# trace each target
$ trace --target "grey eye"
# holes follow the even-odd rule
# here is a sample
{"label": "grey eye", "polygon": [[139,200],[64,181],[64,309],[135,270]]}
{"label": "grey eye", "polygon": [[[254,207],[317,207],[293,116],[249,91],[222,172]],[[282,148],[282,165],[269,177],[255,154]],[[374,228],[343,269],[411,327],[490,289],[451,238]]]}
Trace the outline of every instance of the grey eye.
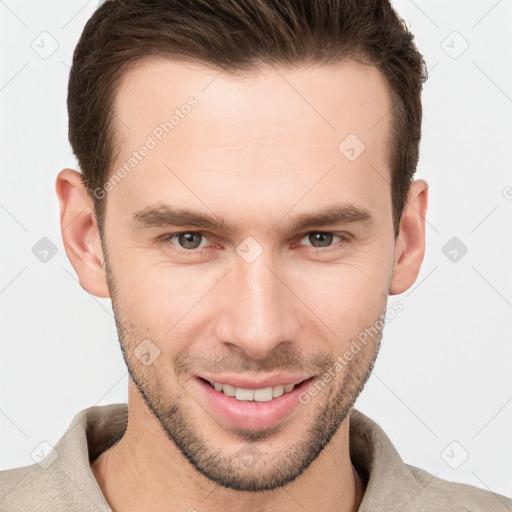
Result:
{"label": "grey eye", "polygon": [[326,247],[332,245],[334,235],[331,233],[323,233],[317,232],[319,233],[312,233],[308,235],[308,239],[314,247]]}
{"label": "grey eye", "polygon": [[177,239],[180,246],[186,249],[195,249],[199,247],[201,243],[203,237],[200,233],[196,233],[190,232],[192,233],[183,233],[175,235]]}

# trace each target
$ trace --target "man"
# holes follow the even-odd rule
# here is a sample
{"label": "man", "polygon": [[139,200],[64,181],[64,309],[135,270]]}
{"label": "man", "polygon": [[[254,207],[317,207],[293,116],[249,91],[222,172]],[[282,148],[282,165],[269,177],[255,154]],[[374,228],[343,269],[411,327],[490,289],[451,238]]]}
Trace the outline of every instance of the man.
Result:
{"label": "man", "polygon": [[64,246],[84,290],[97,296],[111,298],[122,351],[130,375],[128,403],[86,409],[78,414],[55,448],[57,459],[1,473],[2,485],[10,489],[2,503],[2,510],[229,511],[316,510],[327,511],[507,510],[507,498],[470,486],[447,482],[403,462],[382,429],[352,406],[373,369],[381,341],[388,296],[403,293],[416,281],[424,254],[428,184],[413,180],[421,131],[421,87],[425,78],[424,63],[408,31],[387,2],[223,0],[182,1],[119,0],[102,3],[86,26],[74,54],[68,93],[69,138],[82,172],[64,169],[57,178]]}

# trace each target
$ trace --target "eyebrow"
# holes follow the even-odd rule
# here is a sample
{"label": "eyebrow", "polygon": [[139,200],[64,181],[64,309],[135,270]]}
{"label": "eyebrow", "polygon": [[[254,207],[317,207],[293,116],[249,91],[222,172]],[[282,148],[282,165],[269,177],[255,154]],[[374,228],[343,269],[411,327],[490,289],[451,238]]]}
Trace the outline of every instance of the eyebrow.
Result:
{"label": "eyebrow", "polygon": [[[169,227],[194,227],[228,233],[234,233],[237,229],[237,225],[228,223],[223,219],[215,215],[211,215],[184,208],[174,208],[168,205],[159,205],[148,207],[133,214],[134,228]],[[288,229],[293,232],[297,232],[309,229],[339,224],[356,223],[371,224],[374,218],[369,210],[350,204],[338,204],[312,213],[304,213],[297,216],[291,221],[287,223]]]}

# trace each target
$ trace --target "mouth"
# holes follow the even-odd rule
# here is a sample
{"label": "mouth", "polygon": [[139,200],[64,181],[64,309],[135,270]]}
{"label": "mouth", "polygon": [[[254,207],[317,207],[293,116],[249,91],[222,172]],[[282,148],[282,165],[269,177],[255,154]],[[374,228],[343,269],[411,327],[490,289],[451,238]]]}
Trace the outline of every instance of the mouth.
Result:
{"label": "mouth", "polygon": [[289,393],[293,391],[293,389],[309,379],[304,379],[297,383],[281,384],[256,389],[250,388],[231,386],[233,385],[215,382],[199,377],[204,382],[217,391],[222,393],[239,401],[244,401],[267,402]]}
{"label": "mouth", "polygon": [[224,423],[244,429],[255,430],[270,428],[282,422],[286,419],[290,419],[293,413],[297,413],[300,405],[299,396],[314,380],[314,376],[294,383],[274,385],[256,389],[236,387],[226,384],[213,382],[198,376],[191,380],[198,386],[207,408]]}

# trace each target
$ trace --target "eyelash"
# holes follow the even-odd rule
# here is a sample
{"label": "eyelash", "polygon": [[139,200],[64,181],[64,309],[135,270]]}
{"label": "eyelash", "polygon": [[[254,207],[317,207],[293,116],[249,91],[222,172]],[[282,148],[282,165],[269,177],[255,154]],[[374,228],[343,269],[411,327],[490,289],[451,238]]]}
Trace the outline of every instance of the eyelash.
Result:
{"label": "eyelash", "polygon": [[[203,249],[206,249],[207,247],[192,249],[185,249],[171,242],[172,239],[183,234],[196,234],[208,239],[210,239],[206,233],[198,231],[182,231],[180,232],[168,233],[160,237],[162,243],[166,245],[173,245],[180,254],[193,255],[201,254]],[[340,238],[339,244],[334,244],[325,248],[316,248],[313,246],[309,246],[309,247],[323,253],[338,249],[337,245],[341,244],[342,246],[350,241],[349,235],[345,233],[340,233],[324,231],[310,231],[300,236],[300,240],[308,235],[315,234],[332,235]]]}

